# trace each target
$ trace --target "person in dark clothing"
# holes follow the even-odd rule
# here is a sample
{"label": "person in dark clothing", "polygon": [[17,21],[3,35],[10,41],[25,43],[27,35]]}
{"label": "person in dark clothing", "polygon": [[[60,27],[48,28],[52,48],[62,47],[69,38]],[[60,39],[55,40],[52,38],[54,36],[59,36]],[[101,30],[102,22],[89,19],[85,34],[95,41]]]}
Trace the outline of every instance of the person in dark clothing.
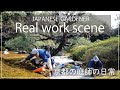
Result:
{"label": "person in dark clothing", "polygon": [[[97,55],[96,55],[92,58],[94,59],[91,59],[88,63],[88,68],[98,69],[100,73],[103,66],[102,62],[100,61]],[[93,77],[93,72],[92,75]]]}

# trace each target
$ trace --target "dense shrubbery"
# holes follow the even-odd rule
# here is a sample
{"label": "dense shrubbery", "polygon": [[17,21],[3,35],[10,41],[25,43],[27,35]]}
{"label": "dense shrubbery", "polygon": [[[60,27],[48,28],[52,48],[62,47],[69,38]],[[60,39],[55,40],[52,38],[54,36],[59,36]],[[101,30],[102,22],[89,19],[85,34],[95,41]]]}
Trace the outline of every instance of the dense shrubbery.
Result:
{"label": "dense shrubbery", "polygon": [[75,60],[79,60],[85,62],[86,66],[87,64],[87,63],[94,55],[98,55],[99,59],[103,62],[104,66],[104,67],[108,68],[112,67],[110,68],[114,68],[117,69],[118,67],[118,37],[110,37],[112,38],[102,41],[98,41],[93,43],[89,45],[86,45],[82,46],[84,45],[80,46],[82,45],[77,46],[73,46],[69,51],[70,52],[73,59]]}
{"label": "dense shrubbery", "polygon": [[[80,50],[83,50],[84,47],[86,50],[86,45],[89,45],[93,43],[88,39],[84,37],[75,37],[77,38],[70,39],[67,41],[71,42],[72,46],[67,49],[66,51],[72,53],[73,54],[78,54],[78,51],[81,51],[82,54],[82,51]],[[76,55],[73,55],[74,59],[77,60]],[[81,47],[81,48],[80,49],[80,47]],[[73,52],[74,52],[75,53],[73,53]]]}
{"label": "dense shrubbery", "polygon": [[9,40],[5,42],[5,47],[11,49],[9,50],[13,50],[16,51],[17,49],[20,50],[31,51],[31,49],[32,49],[36,46],[39,48],[45,45],[50,45],[55,46],[54,42],[52,40],[40,41],[35,41],[35,37],[33,38],[34,37],[29,37],[29,38],[25,35],[23,33],[23,35],[15,37],[16,38],[10,39]]}
{"label": "dense shrubbery", "polygon": [[74,45],[88,45],[92,42],[84,37],[76,37],[68,40],[68,41],[72,43]]}
{"label": "dense shrubbery", "polygon": [[17,47],[20,51],[20,49],[23,50],[27,50],[31,47],[29,46],[34,42],[29,38],[28,38],[25,36],[19,36],[17,37],[13,38],[15,39],[11,39],[5,42],[5,46],[11,49],[12,50],[17,50]]}
{"label": "dense shrubbery", "polygon": [[36,45],[38,48],[49,45],[53,47],[55,46],[55,44],[53,40],[48,40],[44,41],[38,41],[33,44]]}

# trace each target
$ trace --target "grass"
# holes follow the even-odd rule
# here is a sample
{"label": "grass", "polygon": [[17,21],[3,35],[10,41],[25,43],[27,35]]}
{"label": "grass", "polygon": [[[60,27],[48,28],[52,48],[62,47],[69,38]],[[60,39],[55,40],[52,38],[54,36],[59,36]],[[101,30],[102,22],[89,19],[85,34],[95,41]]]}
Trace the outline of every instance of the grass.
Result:
{"label": "grass", "polygon": [[120,69],[119,71],[115,71],[115,75],[112,76],[108,75],[108,72],[107,75],[103,76],[96,76],[95,79],[120,79]]}
{"label": "grass", "polygon": [[9,78],[18,79],[16,78],[21,79],[25,79],[23,78],[28,79],[30,78],[31,79],[48,79],[48,77],[44,77],[43,75],[35,73],[31,71],[21,68],[17,67],[13,67],[9,66],[8,65],[3,63],[2,66],[2,78]]}
{"label": "grass", "polygon": [[[5,60],[19,60],[24,58],[29,54],[17,54],[11,51],[9,51],[9,54],[2,54],[2,59]],[[0,53],[1,55],[1,51]]]}
{"label": "grass", "polygon": [[[15,54],[14,52],[10,51],[9,54],[4,55],[6,54],[2,54],[2,67],[0,62],[0,64],[1,70],[2,68],[2,73],[0,71],[0,76],[2,74],[2,77],[0,78],[5,78],[20,79],[48,79],[48,77],[46,77],[41,74],[35,73],[31,70],[26,70],[25,68],[21,68],[17,66],[13,65],[15,64],[11,65],[9,65],[4,61],[11,62],[13,61],[14,62],[18,60],[20,60],[26,57],[28,54]],[[1,51],[0,53],[1,55]]]}

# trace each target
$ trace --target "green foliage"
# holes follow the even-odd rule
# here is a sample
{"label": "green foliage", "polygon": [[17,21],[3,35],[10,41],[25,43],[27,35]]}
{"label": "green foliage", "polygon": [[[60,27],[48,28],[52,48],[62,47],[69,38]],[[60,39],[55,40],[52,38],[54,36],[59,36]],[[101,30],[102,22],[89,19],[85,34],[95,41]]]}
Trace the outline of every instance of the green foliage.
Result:
{"label": "green foliage", "polygon": [[26,12],[22,11],[16,12],[18,11],[5,11],[1,13],[1,18],[2,16],[1,20],[2,18],[2,39],[3,37],[2,42],[3,47],[5,42],[5,41],[16,37],[19,33],[16,33],[15,26],[16,22],[21,22],[23,24],[27,23],[25,22],[26,20]]}
{"label": "green foliage", "polygon": [[69,51],[70,52],[73,59],[76,60],[80,60],[85,62],[87,66],[88,61],[93,58],[94,55],[98,55],[99,59],[103,62],[105,68],[106,66],[106,68],[111,67],[116,69],[118,68],[117,64],[118,66],[117,62],[118,64],[118,37],[111,37],[111,38],[106,40],[100,41],[95,42],[89,45],[76,46],[72,47]]}
{"label": "green foliage", "polygon": [[72,43],[74,45],[89,45],[91,43],[90,40],[89,40],[84,37],[77,37],[67,40]]}
{"label": "green foliage", "polygon": [[55,46],[55,44],[53,40],[48,40],[44,41],[37,41],[33,44],[40,48],[43,46],[48,45]]}
{"label": "green foliage", "polygon": [[76,60],[82,60],[82,57],[80,57],[84,54],[84,50],[88,49],[87,48],[87,46],[83,45],[79,45],[81,46],[73,46],[69,51],[71,54],[73,59]]}
{"label": "green foliage", "polygon": [[24,35],[20,36],[18,36],[13,39],[11,39],[5,42],[5,46],[11,49],[12,50],[17,50],[17,48],[20,50],[29,50],[31,48],[31,44],[33,44],[34,40],[31,40],[31,38],[28,38]]}
{"label": "green foliage", "polygon": [[113,30],[114,31],[112,35],[115,36],[120,35],[120,21],[118,27]]}
{"label": "green foliage", "polygon": [[36,37],[30,37],[30,36],[26,34],[22,34],[18,36],[16,36],[16,37],[11,39],[7,41],[5,41],[5,47],[7,47],[11,49],[12,50],[17,50],[17,48],[20,50],[24,50],[29,51],[35,47],[33,46],[38,46],[36,47],[41,48],[43,46],[48,45],[55,46],[55,44],[52,40],[40,41],[36,41]]}
{"label": "green foliage", "polygon": [[14,25],[16,21],[22,21],[23,17],[26,17],[26,13],[23,11],[17,12],[13,11],[15,12],[11,11],[4,11],[6,12],[2,12],[2,17],[3,25],[12,25],[13,26]]}
{"label": "green foliage", "polygon": [[[90,45],[91,43],[90,40],[86,39],[85,37],[75,37],[76,38],[68,39],[68,42],[70,42],[73,45],[69,47],[68,46],[66,50],[67,52],[71,52],[71,53],[76,50],[80,49],[79,47],[84,47],[85,46],[85,48],[87,47],[85,45]],[[73,47],[76,47],[76,48],[73,48]],[[77,47],[76,46],[77,46]],[[77,52],[76,52],[77,53]],[[77,59],[77,58],[76,58]]]}

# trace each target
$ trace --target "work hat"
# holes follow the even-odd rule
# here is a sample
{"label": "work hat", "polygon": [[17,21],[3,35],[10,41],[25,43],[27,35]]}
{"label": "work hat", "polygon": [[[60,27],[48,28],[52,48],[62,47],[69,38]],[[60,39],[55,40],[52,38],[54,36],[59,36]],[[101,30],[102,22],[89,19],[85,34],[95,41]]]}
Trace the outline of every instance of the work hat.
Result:
{"label": "work hat", "polygon": [[99,62],[99,59],[97,55],[96,54],[93,58],[93,60],[97,62],[98,60]]}
{"label": "work hat", "polygon": [[33,49],[31,52],[31,54],[37,54],[37,49]]}

